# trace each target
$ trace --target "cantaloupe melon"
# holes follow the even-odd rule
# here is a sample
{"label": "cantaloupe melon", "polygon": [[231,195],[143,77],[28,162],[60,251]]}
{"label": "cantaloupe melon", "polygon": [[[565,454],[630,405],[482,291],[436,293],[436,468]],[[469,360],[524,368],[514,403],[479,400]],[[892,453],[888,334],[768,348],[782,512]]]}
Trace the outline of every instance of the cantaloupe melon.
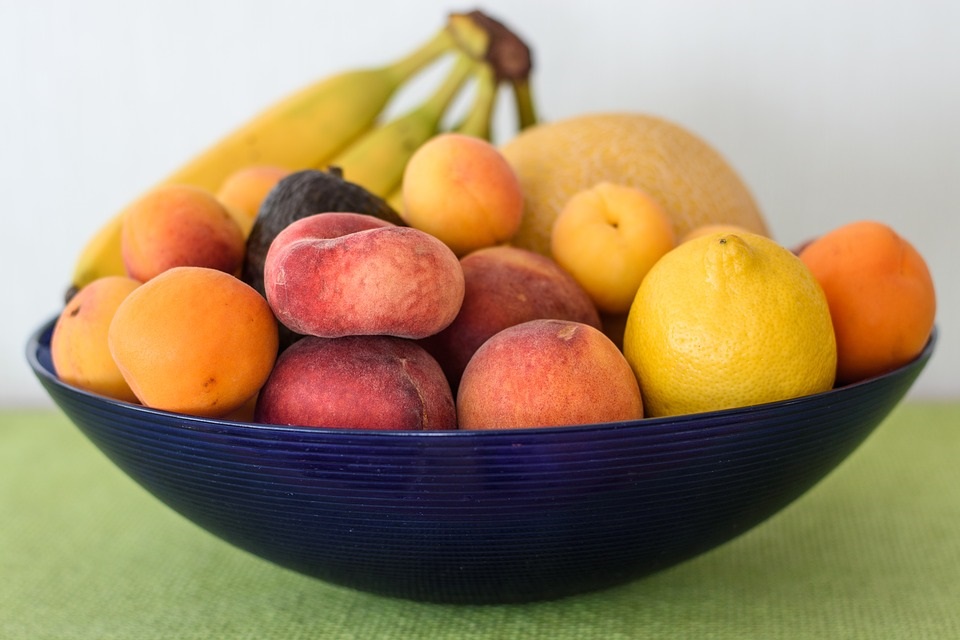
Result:
{"label": "cantaloupe melon", "polygon": [[705,141],[679,125],[651,115],[629,113],[591,113],[530,127],[499,147],[517,173],[525,194],[525,209],[522,224],[510,244],[549,255],[551,227],[563,205],[577,192],[604,180],[644,189],[662,206],[672,219],[678,238],[699,225],[720,223],[737,225],[760,234],[769,235],[767,224],[747,186],[725,159]]}

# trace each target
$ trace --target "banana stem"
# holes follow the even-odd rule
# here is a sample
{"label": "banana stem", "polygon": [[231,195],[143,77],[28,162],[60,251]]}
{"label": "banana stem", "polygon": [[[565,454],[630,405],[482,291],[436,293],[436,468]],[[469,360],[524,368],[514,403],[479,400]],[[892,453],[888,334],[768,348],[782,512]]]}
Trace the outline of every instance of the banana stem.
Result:
{"label": "banana stem", "polygon": [[473,103],[465,118],[454,130],[459,133],[471,135],[487,140],[491,140],[491,120],[498,90],[498,82],[493,68],[487,64],[483,64],[477,73],[476,92]]}
{"label": "banana stem", "polygon": [[459,49],[476,60],[482,61],[489,55],[491,40],[491,33],[481,25],[474,14],[451,14],[448,19],[447,28]]}
{"label": "banana stem", "polygon": [[452,49],[457,44],[449,27],[445,26],[429,40],[413,51],[385,67],[385,72],[394,77],[396,84],[401,84],[442,55]]}
{"label": "banana stem", "polygon": [[522,79],[516,79],[512,81],[512,85],[514,94],[518,121],[518,128],[521,130],[536,124],[538,119],[532,95],[529,79],[526,78]]}
{"label": "banana stem", "polygon": [[448,19],[448,27],[454,34],[455,46],[477,60],[484,60],[493,67],[499,80],[523,80],[529,78],[533,67],[532,54],[529,46],[514,32],[501,22],[480,11],[472,11],[465,14],[452,14]]}
{"label": "banana stem", "polygon": [[[538,119],[530,84],[533,65],[531,50],[521,38],[502,23],[479,11],[473,11],[463,14],[452,14],[448,20],[448,27],[454,35],[456,47],[479,61],[483,61],[493,69],[497,82],[508,82],[512,87],[515,97],[518,120],[518,129],[522,130],[537,123]],[[486,47],[480,48],[476,43],[487,42]]]}

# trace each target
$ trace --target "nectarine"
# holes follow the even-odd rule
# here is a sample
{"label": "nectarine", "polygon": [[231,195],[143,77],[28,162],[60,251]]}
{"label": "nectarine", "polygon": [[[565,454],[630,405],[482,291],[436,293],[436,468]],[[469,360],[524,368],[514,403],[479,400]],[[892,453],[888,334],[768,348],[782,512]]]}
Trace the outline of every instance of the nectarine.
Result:
{"label": "nectarine", "polygon": [[601,331],[582,323],[548,319],[529,321],[501,331],[482,345],[468,364],[462,378],[457,399],[459,425],[461,429],[488,429],[572,425],[643,418],[643,407],[638,383],[625,357]]}
{"label": "nectarine", "polygon": [[325,427],[398,430],[452,429],[456,427],[456,412],[452,395],[441,369],[434,359],[413,341],[387,336],[349,336],[338,338],[323,338],[306,336],[281,353],[257,401],[254,420],[265,423]]}
{"label": "nectarine", "polygon": [[583,288],[550,258],[527,250],[502,245],[476,250],[460,259],[465,281],[465,293],[459,313],[450,325],[438,333],[425,339],[422,343],[441,364],[455,393],[464,369],[476,350],[489,338],[505,328],[530,320],[548,318],[578,321],[599,328],[601,324],[597,309]]}

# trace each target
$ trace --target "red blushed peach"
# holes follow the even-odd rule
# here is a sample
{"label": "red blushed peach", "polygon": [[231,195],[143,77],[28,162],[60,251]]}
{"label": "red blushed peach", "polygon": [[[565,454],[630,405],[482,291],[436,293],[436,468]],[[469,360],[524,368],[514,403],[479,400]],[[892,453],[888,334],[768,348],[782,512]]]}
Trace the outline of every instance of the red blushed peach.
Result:
{"label": "red blushed peach", "polygon": [[402,185],[402,218],[411,226],[427,232],[445,242],[459,257],[474,250],[508,241],[518,230],[523,210],[523,196],[519,181],[510,165],[495,147],[485,140],[464,134],[446,133],[433,138],[418,149],[406,165]]}
{"label": "red blushed peach", "polygon": [[444,430],[456,428],[456,411],[451,391],[439,366],[431,356],[413,341],[387,336],[350,336],[339,338],[321,338],[308,336],[295,343],[281,354],[257,401],[255,421],[263,423],[323,427],[396,430]]}
{"label": "red blushed peach", "polygon": [[501,330],[530,320],[548,318],[576,321],[599,328],[601,324],[597,309],[586,291],[552,259],[527,250],[505,246],[497,246],[478,250],[460,259],[465,281],[465,293],[459,313],[449,327],[421,342],[443,367],[455,392],[467,363],[482,343]]}
{"label": "red blushed peach", "polygon": [[643,406],[637,381],[624,356],[602,332],[586,324],[559,320],[534,320],[503,330],[481,346],[464,371],[457,399],[460,429],[493,429],[573,425],[643,418]]}
{"label": "red blushed peach", "polygon": [[370,229],[396,226],[391,223],[370,215],[354,213],[336,212],[326,212],[312,215],[296,220],[283,229],[273,240],[279,246],[288,245],[300,240],[321,239],[330,239]]}
{"label": "red blushed peach", "polygon": [[460,308],[464,294],[464,275],[459,261],[446,245],[424,232],[409,227],[387,226],[329,238],[301,237],[290,242],[278,235],[267,253],[264,272],[266,297],[279,321],[296,333],[324,337],[338,337],[350,335],[387,335],[409,338],[422,338],[440,331],[452,322]]}
{"label": "red blushed peach", "polygon": [[225,207],[210,193],[202,189],[183,185],[168,185],[156,188],[131,205],[125,212],[121,234],[121,251],[124,264],[131,278],[144,282],[173,267],[187,266],[210,268],[237,275],[242,265],[246,249],[245,237],[240,227]]}
{"label": "red blushed peach", "polygon": [[[371,215],[343,212],[326,212],[312,215],[299,219],[290,224],[277,234],[278,246],[289,245],[297,241],[306,239],[335,238],[360,231],[391,226],[396,226],[391,223]],[[280,337],[281,349],[284,349],[302,336],[292,331],[285,325],[280,324]]]}

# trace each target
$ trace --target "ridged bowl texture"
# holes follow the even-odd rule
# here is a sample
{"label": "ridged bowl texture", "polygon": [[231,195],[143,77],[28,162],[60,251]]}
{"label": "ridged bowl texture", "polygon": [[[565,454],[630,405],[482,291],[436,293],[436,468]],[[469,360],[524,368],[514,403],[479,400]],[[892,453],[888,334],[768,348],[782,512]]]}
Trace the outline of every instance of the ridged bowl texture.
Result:
{"label": "ridged bowl texture", "polygon": [[638,579],[706,552],[754,527],[806,492],[850,454],[903,398],[934,352],[936,332],[918,359],[886,375],[812,396],[744,408],[676,417],[567,427],[494,431],[406,432],[272,426],[178,415],[97,396],[62,383],[54,374],[49,349],[52,320],[36,330],[27,343],[27,361],[55,403],[109,459],[161,501],[201,527],[242,549],[283,566],[332,583],[388,596],[447,603],[506,603],[551,599],[591,591]]}

